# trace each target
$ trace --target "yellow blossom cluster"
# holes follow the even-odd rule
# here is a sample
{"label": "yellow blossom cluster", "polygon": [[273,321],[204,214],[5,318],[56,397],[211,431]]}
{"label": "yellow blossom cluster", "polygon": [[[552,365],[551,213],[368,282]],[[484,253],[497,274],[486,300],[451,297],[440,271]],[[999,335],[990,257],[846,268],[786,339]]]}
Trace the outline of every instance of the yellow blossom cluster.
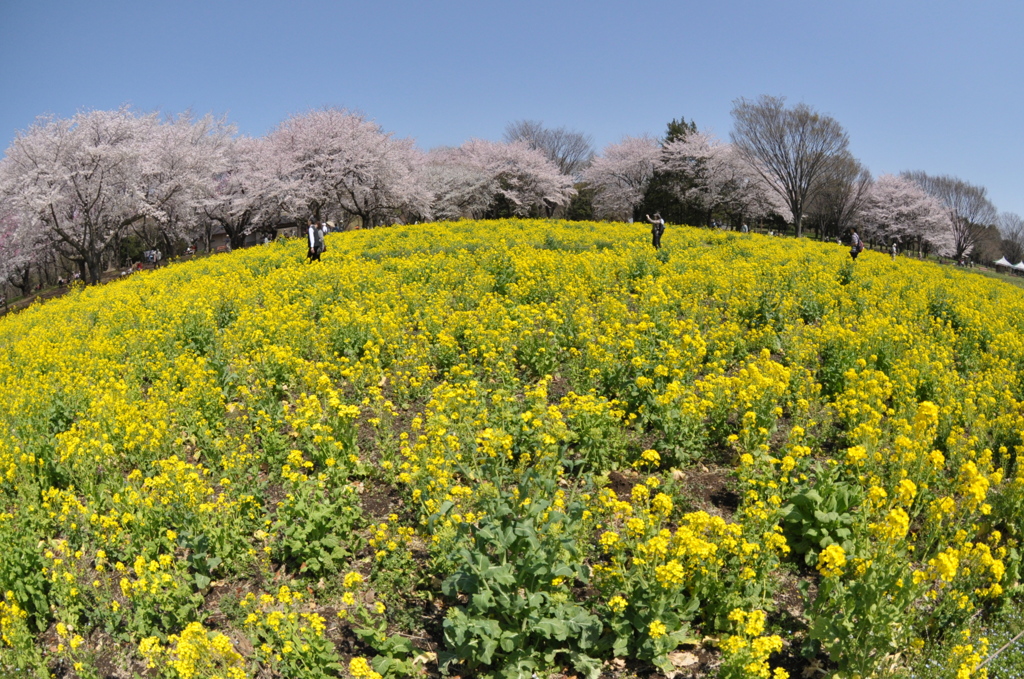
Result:
{"label": "yellow blossom cluster", "polygon": [[200,622],[192,622],[179,634],[169,636],[166,645],[157,637],[147,637],[140,642],[139,651],[150,668],[160,668],[165,666],[181,679],[245,679],[249,676],[245,669],[245,662],[228,637],[221,633],[208,631]]}
{"label": "yellow blossom cluster", "polygon": [[0,641],[5,649],[14,649],[30,637],[25,620],[27,616],[26,612],[18,605],[13,592],[8,591],[0,603]]}
{"label": "yellow blossom cluster", "polygon": [[824,548],[819,554],[817,567],[820,573],[825,577],[836,577],[842,575],[843,569],[847,563],[847,556],[844,549],[840,545],[833,543]]}
{"label": "yellow blossom cluster", "polygon": [[381,679],[382,675],[373,670],[368,661],[362,657],[354,657],[350,660],[348,670],[350,675],[356,679]]}
{"label": "yellow blossom cluster", "polygon": [[307,595],[286,585],[281,585],[275,593],[247,594],[240,602],[241,609],[246,612],[244,629],[255,650],[258,661],[287,675],[298,667],[310,668],[337,662],[337,655],[325,639],[326,619],[318,613]]}
{"label": "yellow blossom cluster", "polygon": [[[988,638],[980,637],[976,643],[962,643],[953,645],[947,659],[948,667],[955,670],[955,679],[985,679],[989,676],[987,668],[979,667],[983,660],[988,656],[989,650]],[[963,629],[960,634],[965,642],[971,638],[970,629]]]}
{"label": "yellow blossom cluster", "polygon": [[752,610],[734,609],[727,618],[733,625],[734,634],[725,635],[720,643],[723,654],[723,667],[721,675],[725,677],[757,677],[763,679],[786,679],[790,675],[780,667],[772,670],[768,661],[769,657],[783,648],[783,640],[777,635],[764,635],[766,616],[764,610]]}

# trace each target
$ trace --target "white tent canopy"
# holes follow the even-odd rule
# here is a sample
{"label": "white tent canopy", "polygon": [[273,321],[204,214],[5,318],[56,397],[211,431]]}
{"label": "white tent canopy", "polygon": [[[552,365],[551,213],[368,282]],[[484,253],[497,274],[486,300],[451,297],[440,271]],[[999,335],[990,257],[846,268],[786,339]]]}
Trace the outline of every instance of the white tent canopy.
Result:
{"label": "white tent canopy", "polygon": [[1023,261],[1016,264],[1011,267],[1012,268],[1016,270],[1024,271],[1024,261]]}
{"label": "white tent canopy", "polygon": [[1010,267],[1014,266],[1004,257],[1001,257],[999,260],[994,262],[994,266],[1005,266]]}

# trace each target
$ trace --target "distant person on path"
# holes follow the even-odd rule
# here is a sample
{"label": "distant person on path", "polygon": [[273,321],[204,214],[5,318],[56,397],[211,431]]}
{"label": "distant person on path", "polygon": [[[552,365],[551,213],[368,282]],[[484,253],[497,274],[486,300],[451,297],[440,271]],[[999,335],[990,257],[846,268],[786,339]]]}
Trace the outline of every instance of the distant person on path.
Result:
{"label": "distant person on path", "polygon": [[661,217],[660,212],[656,212],[653,218],[649,215],[645,215],[647,219],[652,225],[652,244],[655,249],[660,249],[661,245],[661,237],[665,229],[665,220]]}
{"label": "distant person on path", "polygon": [[855,260],[859,254],[863,249],[863,242],[855,229],[851,229],[851,245],[850,254],[852,259]]}
{"label": "distant person on path", "polygon": [[320,256],[323,251],[323,232],[311,217],[308,221],[308,258],[310,262],[316,261],[320,261]]}
{"label": "distant person on path", "polygon": [[897,254],[897,245],[895,240],[893,240],[891,246],[891,251],[890,249],[891,258],[894,262],[895,261]]}

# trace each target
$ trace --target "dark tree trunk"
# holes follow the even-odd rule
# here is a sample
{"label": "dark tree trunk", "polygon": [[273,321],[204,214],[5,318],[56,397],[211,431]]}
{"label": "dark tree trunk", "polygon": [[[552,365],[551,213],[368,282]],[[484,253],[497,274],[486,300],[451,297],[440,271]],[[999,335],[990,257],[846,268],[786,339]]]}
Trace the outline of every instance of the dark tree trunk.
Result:
{"label": "dark tree trunk", "polygon": [[102,256],[91,254],[84,260],[86,275],[82,277],[90,284],[94,285],[100,282],[102,271]]}
{"label": "dark tree trunk", "polygon": [[19,269],[16,277],[12,277],[10,281],[12,285],[21,291],[22,296],[27,296],[31,290],[31,265],[27,265],[24,267]]}

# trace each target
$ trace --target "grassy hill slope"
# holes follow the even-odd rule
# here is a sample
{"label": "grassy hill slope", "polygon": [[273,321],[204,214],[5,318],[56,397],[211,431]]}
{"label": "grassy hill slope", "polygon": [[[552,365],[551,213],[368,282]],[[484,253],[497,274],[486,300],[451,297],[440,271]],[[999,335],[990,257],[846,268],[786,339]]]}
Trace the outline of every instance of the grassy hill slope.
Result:
{"label": "grassy hill slope", "polygon": [[331,235],[323,262],[306,264],[301,242],[282,242],[137,275],[117,284],[82,290],[0,320],[0,669],[63,676],[272,677],[463,675],[642,674],[651,670],[727,677],[776,676],[810,667],[852,674],[908,672],[927,658],[939,659],[933,677],[972,671],[989,650],[978,631],[1018,590],[1024,475],[1017,464],[1024,428],[1024,290],[928,264],[865,252],[854,265],[840,246],[684,228],[671,229],[656,253],[640,225],[503,221],[420,225]]}

